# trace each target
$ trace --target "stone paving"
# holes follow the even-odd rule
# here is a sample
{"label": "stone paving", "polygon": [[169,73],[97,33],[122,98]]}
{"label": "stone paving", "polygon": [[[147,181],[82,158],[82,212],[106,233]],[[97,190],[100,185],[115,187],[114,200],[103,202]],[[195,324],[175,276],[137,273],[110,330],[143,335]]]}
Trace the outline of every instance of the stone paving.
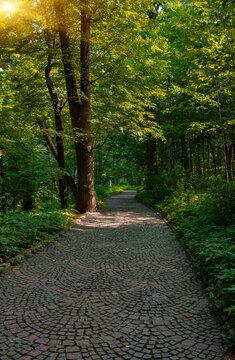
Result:
{"label": "stone paving", "polygon": [[185,253],[166,224],[149,209],[134,200],[134,192],[126,190],[123,194],[114,196],[108,200],[106,210],[102,213],[88,214],[84,222],[77,224],[58,241],[24,261],[22,265],[14,267],[13,271],[0,275],[0,359],[41,360],[89,359],[94,360],[128,359],[133,360],[157,359],[174,360],[216,360],[223,359],[221,347],[226,339],[220,330],[218,321],[210,313],[207,300],[201,283],[194,275]]}

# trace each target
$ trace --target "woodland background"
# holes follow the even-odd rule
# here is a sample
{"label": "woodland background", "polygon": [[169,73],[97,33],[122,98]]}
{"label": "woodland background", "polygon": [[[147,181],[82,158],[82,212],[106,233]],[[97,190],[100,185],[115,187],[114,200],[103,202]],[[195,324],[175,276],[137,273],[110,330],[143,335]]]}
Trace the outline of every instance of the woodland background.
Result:
{"label": "woodland background", "polygon": [[196,271],[206,276],[210,295],[230,322],[234,322],[235,303],[234,236],[234,216],[235,210],[233,172],[234,133],[233,80],[234,74],[233,31],[233,0],[205,0],[191,1],[175,0],[158,3],[148,0],[129,1],[109,0],[54,0],[18,0],[8,12],[2,7],[0,14],[0,112],[1,116],[0,161],[1,242],[0,249],[1,263],[17,261],[15,256],[25,252],[29,247],[37,248],[41,242],[52,241],[56,232],[69,224],[76,214],[94,210],[103,206],[105,197],[124,188],[138,189],[137,199],[158,209],[172,224],[176,232],[197,259]]}

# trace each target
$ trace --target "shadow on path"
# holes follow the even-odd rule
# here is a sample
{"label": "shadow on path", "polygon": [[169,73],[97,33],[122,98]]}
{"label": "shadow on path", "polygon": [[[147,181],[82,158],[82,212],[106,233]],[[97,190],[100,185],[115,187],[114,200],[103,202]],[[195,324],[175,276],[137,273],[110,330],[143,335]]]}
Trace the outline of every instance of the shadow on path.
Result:
{"label": "shadow on path", "polygon": [[210,314],[208,301],[201,284],[194,274],[183,250],[166,224],[149,209],[134,200],[135,191],[126,191],[108,199],[105,211],[101,213],[87,214],[85,221],[76,225],[57,242],[29,258],[20,266],[16,266],[11,273],[0,275],[0,336],[1,360],[13,359],[30,360],[77,359],[98,360],[125,359],[210,360],[223,360],[221,348],[225,341],[224,336],[220,331],[218,321]]}

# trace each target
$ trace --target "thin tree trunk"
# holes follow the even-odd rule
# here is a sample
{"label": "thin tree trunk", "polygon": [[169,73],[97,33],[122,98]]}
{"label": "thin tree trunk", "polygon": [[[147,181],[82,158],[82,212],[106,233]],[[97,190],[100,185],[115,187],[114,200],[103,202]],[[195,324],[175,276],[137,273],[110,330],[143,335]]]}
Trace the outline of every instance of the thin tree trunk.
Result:
{"label": "thin tree trunk", "polygon": [[207,143],[207,175],[210,174],[210,144],[208,140]]}
{"label": "thin tree trunk", "polygon": [[205,180],[206,173],[205,158],[205,142],[204,135],[202,135],[202,153],[203,169],[203,177]]}
{"label": "thin tree trunk", "polygon": [[[52,188],[55,189],[57,195],[59,195],[60,194],[55,177],[53,175],[52,182],[50,183],[49,179],[48,182],[48,188],[50,188],[51,187],[51,183],[52,183]],[[49,148],[47,142],[45,142],[45,147],[47,151],[46,157],[51,168],[52,168],[52,162],[50,156]]]}
{"label": "thin tree trunk", "polygon": [[189,168],[189,162],[188,151],[185,137],[183,134],[180,138],[181,142],[182,157],[183,163],[183,167],[185,172],[186,178],[189,178],[190,169]]}
{"label": "thin tree trunk", "polygon": [[171,140],[170,150],[171,149],[170,151],[171,155],[171,169],[174,169],[175,163],[175,142],[173,138]]}
{"label": "thin tree trunk", "polygon": [[218,103],[218,107],[220,122],[222,129],[223,145],[224,157],[225,169],[227,182],[229,182],[229,169],[227,155],[227,146],[224,131],[223,127],[223,123],[221,107],[220,100],[220,95],[218,91],[217,94]]}
{"label": "thin tree trunk", "polygon": [[45,71],[46,82],[49,93],[52,101],[54,112],[55,125],[57,133],[56,137],[57,157],[57,162],[62,174],[59,178],[59,188],[61,207],[65,209],[68,205],[68,195],[67,186],[65,178],[65,170],[66,170],[64,154],[64,148],[62,135],[63,133],[62,121],[61,112],[61,105],[55,89],[51,74],[52,70],[53,58],[53,42],[50,38],[50,34],[48,34],[48,62]]}
{"label": "thin tree trunk", "polygon": [[147,190],[151,190],[154,189],[155,185],[154,179],[154,175],[157,175],[158,168],[157,164],[156,145],[156,141],[155,139],[150,137],[147,141],[146,144],[146,159],[147,171],[146,184],[146,188]]}
{"label": "thin tree trunk", "polygon": [[[200,142],[198,138],[197,141],[195,148],[195,153],[196,159],[195,157],[196,172],[196,176],[197,176],[201,177],[202,173],[201,168],[201,161],[200,146]],[[195,180],[198,181],[198,179]]]}
{"label": "thin tree trunk", "polygon": [[62,174],[59,178],[60,199],[61,205],[62,208],[66,208],[68,205],[68,193],[66,181],[65,177],[65,173],[66,169],[65,168],[64,149],[62,135],[63,131],[61,118],[61,114],[59,113],[60,114],[55,114],[55,122],[57,133],[56,139],[58,158],[58,165],[62,172]]}
{"label": "thin tree trunk", "polygon": [[4,166],[3,155],[0,155],[0,169],[1,185],[1,205],[2,211],[5,215],[6,213],[6,200],[5,183],[5,177]]}
{"label": "thin tree trunk", "polygon": [[[39,119],[37,119],[37,122],[43,132],[46,142],[57,162],[58,162],[58,158],[57,149],[55,144],[52,138],[48,132],[45,122]],[[76,200],[77,198],[77,189],[76,185],[72,176],[67,174],[64,175],[67,184],[70,188],[73,195]],[[68,169],[65,163],[65,168],[68,173]]]}
{"label": "thin tree trunk", "polygon": [[217,165],[215,155],[215,150],[213,144],[212,146],[212,156],[214,168],[214,172],[216,176],[217,174]]}
{"label": "thin tree trunk", "polygon": [[192,139],[189,138],[189,162],[190,166],[191,180],[193,184],[194,181],[194,166],[193,162],[192,143]]}
{"label": "thin tree trunk", "polygon": [[229,147],[228,151],[229,155],[229,168],[228,166],[229,173],[229,177],[230,181],[233,181],[233,158],[234,146],[232,143]]}

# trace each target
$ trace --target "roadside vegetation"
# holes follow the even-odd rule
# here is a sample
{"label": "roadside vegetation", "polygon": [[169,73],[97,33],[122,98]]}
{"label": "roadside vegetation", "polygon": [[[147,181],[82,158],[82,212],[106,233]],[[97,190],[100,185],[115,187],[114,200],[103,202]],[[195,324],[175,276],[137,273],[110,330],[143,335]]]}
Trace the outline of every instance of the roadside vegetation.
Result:
{"label": "roadside vegetation", "polygon": [[17,263],[17,255],[27,255],[27,250],[31,249],[35,252],[42,244],[46,244],[52,241],[57,237],[59,232],[65,229],[71,222],[75,215],[74,211],[70,210],[42,209],[29,212],[17,213],[10,213],[0,217],[0,224],[1,231],[0,238],[0,265],[6,263],[14,264]]}
{"label": "roadside vegetation", "polygon": [[[59,199],[54,199],[53,202],[46,203],[46,205],[38,204],[33,211],[20,211],[10,212],[6,214],[1,214],[0,221],[0,227],[1,231],[0,236],[0,265],[6,263],[15,264],[21,259],[21,256],[28,254],[28,250],[36,251],[43,245],[51,242],[57,238],[59,234],[68,227],[72,225],[73,220],[79,215],[72,205],[72,203],[68,209],[60,209],[59,203]],[[100,185],[96,187],[97,204],[98,210],[102,209],[105,205],[105,199],[110,196],[118,193],[126,189],[134,188],[126,184],[121,184],[111,187]]]}
{"label": "roadside vegetation", "polygon": [[[235,185],[218,179],[214,179],[205,184],[197,184],[197,186],[186,186],[180,185],[170,192],[164,192],[164,184],[158,182],[158,189],[141,191],[137,195],[137,200],[149,205],[161,213],[172,226],[177,236],[190,251],[194,257],[195,263],[194,262],[196,272],[206,280],[208,293],[210,298],[224,314],[231,324],[232,329],[235,325],[235,227]],[[234,343],[235,340],[234,333],[231,331],[229,336]]]}

